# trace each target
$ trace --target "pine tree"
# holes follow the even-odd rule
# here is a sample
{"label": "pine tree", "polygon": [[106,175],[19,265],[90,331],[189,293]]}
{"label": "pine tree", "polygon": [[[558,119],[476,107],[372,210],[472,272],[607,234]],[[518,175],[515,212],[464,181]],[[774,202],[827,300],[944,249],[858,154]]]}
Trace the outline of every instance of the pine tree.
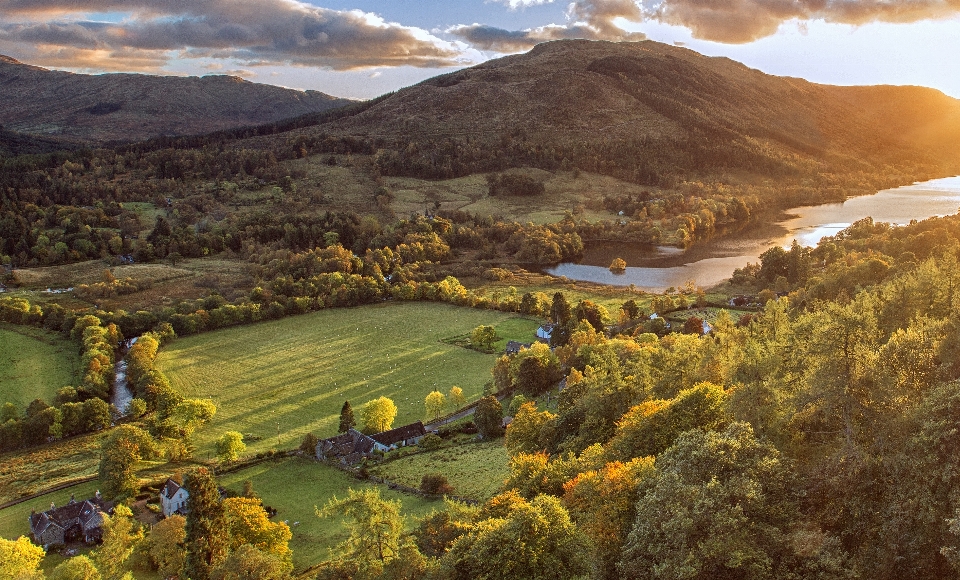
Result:
{"label": "pine tree", "polygon": [[184,570],[186,577],[196,580],[206,580],[210,577],[211,571],[225,559],[228,547],[227,524],[224,507],[215,480],[206,468],[199,468],[187,475],[184,485],[189,493],[185,544],[188,548]]}
{"label": "pine tree", "polygon": [[351,428],[355,427],[356,423],[353,410],[348,400],[342,406],[340,417],[339,428],[338,433],[346,433]]}

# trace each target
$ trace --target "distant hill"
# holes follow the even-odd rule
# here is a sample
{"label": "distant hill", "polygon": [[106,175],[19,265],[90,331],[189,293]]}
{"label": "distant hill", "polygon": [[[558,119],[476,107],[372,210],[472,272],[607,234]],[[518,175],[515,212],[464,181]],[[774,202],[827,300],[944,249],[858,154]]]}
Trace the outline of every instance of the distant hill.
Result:
{"label": "distant hill", "polygon": [[573,40],[542,43],[526,54],[510,56],[431,79],[399,91],[351,115],[296,133],[301,142],[337,135],[366,139],[394,153],[380,156],[380,169],[385,173],[441,178],[524,165],[553,169],[568,166],[608,174],[642,183],[659,184],[679,175],[745,174],[770,177],[889,172],[920,176],[960,170],[960,102],[934,90],[917,87],[844,87],[820,85],[800,79],[771,76],[726,58],[707,57],[686,49],[654,42],[618,43]]}
{"label": "distant hill", "polygon": [[300,91],[250,82],[234,76],[177,77],[134,74],[84,75],[46,69],[21,63],[11,58],[0,55],[0,124],[10,131],[83,144],[139,141],[161,136],[198,134],[251,125],[256,125],[340,107],[353,102],[316,91]]}

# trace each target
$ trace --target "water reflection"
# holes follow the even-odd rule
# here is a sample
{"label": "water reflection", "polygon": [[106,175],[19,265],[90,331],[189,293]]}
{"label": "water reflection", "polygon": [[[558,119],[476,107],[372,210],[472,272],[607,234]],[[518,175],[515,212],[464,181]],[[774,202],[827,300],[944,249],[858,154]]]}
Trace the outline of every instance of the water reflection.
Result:
{"label": "water reflection", "polygon": [[[704,287],[715,285],[730,277],[733,270],[758,261],[759,255],[774,244],[788,248],[794,239],[804,246],[815,246],[823,237],[833,235],[860,219],[870,216],[875,220],[901,225],[935,216],[952,215],[960,209],[960,177],[951,177],[878,192],[873,195],[853,198],[845,202],[792,209],[775,221],[764,219],[739,231],[722,235],[695,245],[687,250],[618,243],[590,243],[580,264],[565,263],[547,270],[550,274],[580,280],[623,286],[631,285],[650,291],[661,291],[671,286],[678,287],[691,280]],[[616,257],[622,257],[628,264],[626,272],[615,274],[609,271],[608,265]]]}

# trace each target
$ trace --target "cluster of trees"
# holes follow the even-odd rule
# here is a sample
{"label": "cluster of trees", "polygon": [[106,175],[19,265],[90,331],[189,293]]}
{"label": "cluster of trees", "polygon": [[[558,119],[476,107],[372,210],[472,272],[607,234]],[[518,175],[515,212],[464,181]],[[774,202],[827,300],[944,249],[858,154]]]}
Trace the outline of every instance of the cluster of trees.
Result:
{"label": "cluster of trees", "polygon": [[5,402],[0,410],[0,451],[35,445],[79,434],[97,431],[109,426],[112,421],[112,409],[109,402],[114,365],[114,348],[123,338],[116,324],[111,323],[104,326],[99,318],[90,314],[81,317],[65,316],[62,308],[54,307],[45,310],[20,298],[0,298],[0,320],[17,324],[43,326],[50,325],[68,334],[79,344],[81,355],[80,368],[83,378],[78,386],[64,386],[58,390],[52,405],[40,399],[33,400],[22,412],[11,403]]}

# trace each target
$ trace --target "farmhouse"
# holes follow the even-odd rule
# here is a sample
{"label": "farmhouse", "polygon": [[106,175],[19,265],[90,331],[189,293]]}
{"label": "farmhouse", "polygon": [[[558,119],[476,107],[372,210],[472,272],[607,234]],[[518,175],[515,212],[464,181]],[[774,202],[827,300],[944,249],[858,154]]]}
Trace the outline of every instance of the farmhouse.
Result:
{"label": "farmhouse", "polygon": [[34,542],[45,547],[81,540],[91,544],[101,538],[104,513],[112,513],[113,508],[112,504],[104,501],[98,490],[93,498],[78,502],[71,498],[67,505],[57,508],[52,502],[50,509],[39,514],[33,511],[29,517],[30,527]]}
{"label": "farmhouse", "polygon": [[369,436],[375,443],[375,449],[385,452],[404,446],[417,444],[422,437],[426,435],[426,431],[422,422],[417,420],[417,422]]}
{"label": "farmhouse", "polygon": [[539,327],[536,332],[536,337],[541,340],[549,342],[551,340],[552,334],[555,328],[555,324],[551,324],[547,323],[549,324],[544,324]]}
{"label": "farmhouse", "polygon": [[352,428],[345,433],[319,441],[316,447],[316,455],[318,459],[332,459],[339,458],[340,462],[348,465],[356,463],[374,449],[376,442],[370,437]]}
{"label": "farmhouse", "polygon": [[505,354],[510,355],[514,355],[519,353],[522,348],[530,348],[531,344],[529,343],[521,343],[517,341],[511,340],[506,344]]}
{"label": "farmhouse", "polygon": [[165,517],[169,517],[176,513],[185,514],[187,510],[187,501],[189,497],[188,491],[178,483],[171,479],[167,479],[160,492],[160,497],[162,512]]}

